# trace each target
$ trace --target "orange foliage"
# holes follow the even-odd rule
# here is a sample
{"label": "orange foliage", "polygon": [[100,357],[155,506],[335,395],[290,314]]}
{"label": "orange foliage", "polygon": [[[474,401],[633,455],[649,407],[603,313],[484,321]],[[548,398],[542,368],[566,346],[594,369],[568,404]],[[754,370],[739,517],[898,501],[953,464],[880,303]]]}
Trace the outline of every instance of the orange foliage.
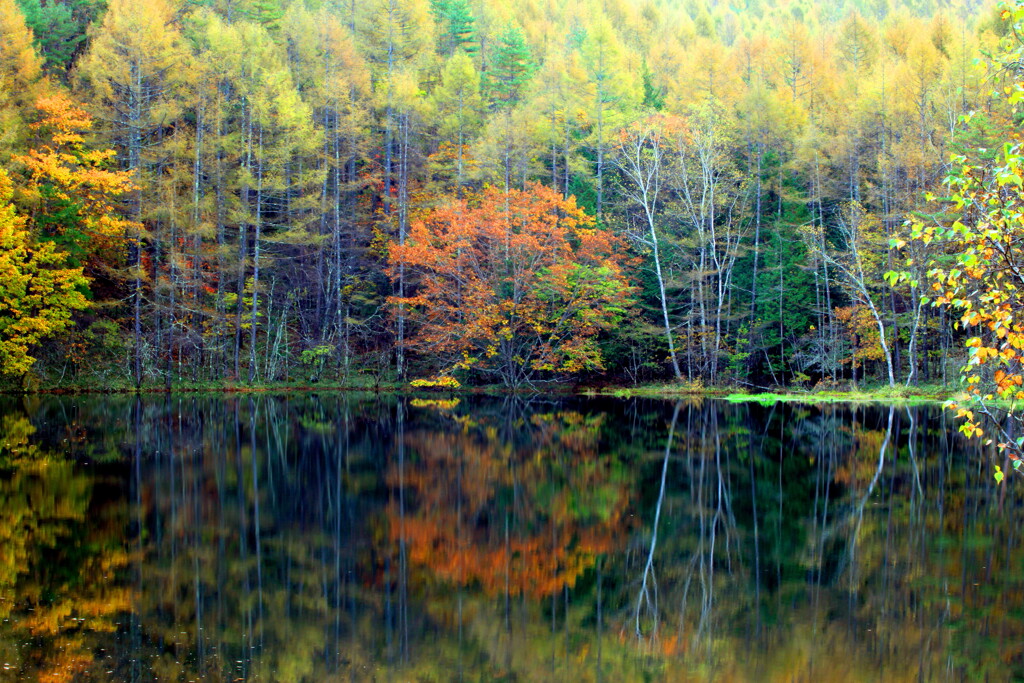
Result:
{"label": "orange foliage", "polygon": [[[572,586],[585,571],[594,566],[598,555],[613,551],[623,537],[627,499],[624,488],[614,482],[612,463],[596,461],[597,424],[577,413],[533,416],[533,443],[519,450],[498,439],[495,429],[486,429],[481,433],[413,433],[406,438],[406,444],[416,455],[415,462],[400,469],[393,463],[388,475],[389,485],[405,487],[407,500],[415,501],[403,516],[394,502],[388,508],[390,539],[408,543],[409,560],[445,582],[477,586],[489,595],[510,594],[540,598]],[[539,484],[554,478],[563,480],[555,491],[537,489]],[[506,509],[504,501],[517,490],[515,510]]]}
{"label": "orange foliage", "polygon": [[87,112],[79,107],[66,95],[60,93],[41,97],[35,102],[42,119],[30,127],[48,141],[24,155],[13,158],[27,168],[30,176],[27,191],[31,203],[44,215],[54,215],[67,206],[75,206],[79,225],[75,226],[101,247],[109,247],[118,239],[141,226],[120,216],[115,206],[115,201],[136,189],[129,172],[108,170],[116,151],[110,149],[94,150],[87,148],[84,135],[92,129],[93,119]]}
{"label": "orange foliage", "polygon": [[851,306],[834,308],[836,319],[842,323],[851,342],[852,352],[850,356],[841,360],[842,364],[852,362],[854,367],[860,368],[864,360],[873,361],[883,361],[885,357],[878,329],[874,319],[868,307],[861,304]]}
{"label": "orange foliage", "polygon": [[417,329],[410,343],[413,348],[441,357],[449,366],[459,369],[476,368],[497,374],[508,384],[521,384],[538,371],[571,373],[602,368],[602,359],[594,337],[611,326],[626,312],[632,290],[625,280],[620,241],[606,231],[599,230],[572,199],[566,200],[550,189],[535,184],[526,191],[512,191],[507,195],[492,187],[468,200],[450,200],[413,224],[406,243],[389,245],[389,273],[394,279],[411,270],[416,276],[413,294],[390,301],[405,306]]}

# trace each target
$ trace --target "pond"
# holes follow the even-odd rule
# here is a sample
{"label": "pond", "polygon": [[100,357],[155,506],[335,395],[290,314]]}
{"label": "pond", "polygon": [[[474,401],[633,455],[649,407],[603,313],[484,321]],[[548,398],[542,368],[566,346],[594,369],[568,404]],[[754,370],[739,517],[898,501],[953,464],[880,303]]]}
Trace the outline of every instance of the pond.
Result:
{"label": "pond", "polygon": [[954,419],[937,407],[785,403],[769,406],[698,399],[680,402],[551,397],[442,399],[326,394],[302,395],[6,398],[0,407],[0,680],[183,681],[545,681],[849,681],[872,680],[998,681],[1024,678],[1024,488],[1018,480],[996,485],[991,452],[958,436]]}

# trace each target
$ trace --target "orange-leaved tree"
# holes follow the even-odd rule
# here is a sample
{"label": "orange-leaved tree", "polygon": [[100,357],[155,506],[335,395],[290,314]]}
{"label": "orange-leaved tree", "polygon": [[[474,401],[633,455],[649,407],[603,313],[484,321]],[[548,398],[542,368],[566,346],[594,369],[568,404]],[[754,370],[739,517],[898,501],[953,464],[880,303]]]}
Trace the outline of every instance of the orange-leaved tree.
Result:
{"label": "orange-leaved tree", "polygon": [[604,368],[596,336],[622,319],[631,303],[632,289],[623,271],[627,261],[620,241],[608,232],[594,228],[594,222],[574,202],[545,187],[533,184],[523,191],[488,188],[475,196],[461,199],[451,198],[412,224],[405,245],[390,244],[389,260],[393,278],[403,265],[415,286],[406,297],[392,297],[391,302],[409,309],[408,320],[415,326],[409,348],[432,357],[445,370],[472,370],[489,375],[509,387],[523,386],[542,377]]}

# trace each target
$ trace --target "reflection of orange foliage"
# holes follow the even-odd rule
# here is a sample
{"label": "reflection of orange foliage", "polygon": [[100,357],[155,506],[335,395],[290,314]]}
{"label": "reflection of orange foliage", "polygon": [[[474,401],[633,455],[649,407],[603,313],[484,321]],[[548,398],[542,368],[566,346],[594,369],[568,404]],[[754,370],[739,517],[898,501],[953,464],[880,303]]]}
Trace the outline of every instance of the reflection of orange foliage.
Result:
{"label": "reflection of orange foliage", "polygon": [[[508,546],[488,544],[486,539],[452,537],[452,532],[441,526],[456,521],[449,519],[407,519],[404,526],[406,540],[410,543],[410,558],[413,563],[430,568],[431,572],[443,580],[466,584],[477,584],[489,595],[503,594],[507,586],[510,595],[526,594],[536,598],[557,592],[567,585],[571,587],[582,573],[594,565],[597,555],[613,550],[613,536],[607,531],[586,530],[575,535],[571,548],[560,542],[552,549],[552,540],[542,537],[510,538]],[[399,529],[392,526],[392,538],[397,540]]]}
{"label": "reflection of orange foliage", "polygon": [[489,594],[545,596],[572,585],[604,553],[610,552],[621,537],[627,499],[624,488],[613,480],[614,462],[595,458],[600,419],[572,413],[533,416],[529,440],[515,439],[515,449],[493,429],[444,434],[418,432],[408,435],[405,442],[415,455],[401,469],[393,462],[387,477],[390,486],[404,486],[410,511],[403,516],[394,502],[388,508],[390,538],[408,543],[410,561],[445,581],[476,585]]}
{"label": "reflection of orange foliage", "polygon": [[885,439],[885,432],[881,430],[868,430],[855,421],[848,429],[843,429],[855,437],[855,449],[837,465],[834,477],[836,482],[846,485],[866,486],[874,476],[878,465],[879,452]]}
{"label": "reflection of orange foliage", "polygon": [[58,683],[75,680],[78,675],[87,670],[92,663],[92,658],[81,638],[72,638],[61,641],[56,651],[57,653],[45,663],[45,668],[37,672],[39,682],[44,683]]}

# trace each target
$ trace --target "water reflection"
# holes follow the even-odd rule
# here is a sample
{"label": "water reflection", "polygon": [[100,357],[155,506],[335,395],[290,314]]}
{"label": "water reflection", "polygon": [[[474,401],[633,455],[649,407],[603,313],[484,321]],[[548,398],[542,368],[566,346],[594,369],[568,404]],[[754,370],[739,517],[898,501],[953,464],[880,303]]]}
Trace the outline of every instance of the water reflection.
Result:
{"label": "water reflection", "polygon": [[475,398],[439,401],[331,395],[291,397],[60,398],[7,401],[0,414],[0,680],[212,680],[320,681],[345,680],[1006,680],[1024,676],[1024,559],[1019,524],[1024,486],[995,484],[989,453],[963,442],[939,409],[563,399],[507,400]]}

